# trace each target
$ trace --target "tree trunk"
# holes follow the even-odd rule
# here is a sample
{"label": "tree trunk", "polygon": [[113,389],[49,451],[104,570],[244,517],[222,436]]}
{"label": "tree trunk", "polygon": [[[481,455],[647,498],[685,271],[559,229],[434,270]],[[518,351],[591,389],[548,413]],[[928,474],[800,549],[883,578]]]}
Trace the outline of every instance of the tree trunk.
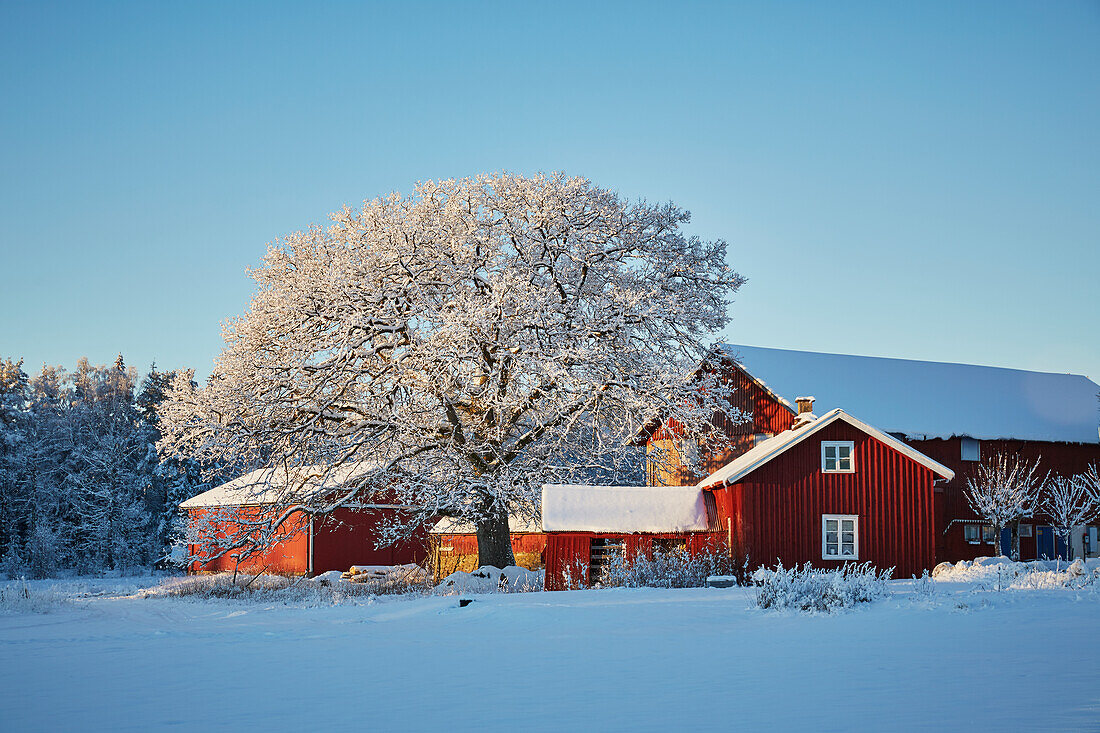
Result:
{"label": "tree trunk", "polygon": [[479,566],[491,565],[499,568],[503,568],[515,564],[510,538],[510,533],[507,513],[497,510],[488,513],[477,521],[477,534],[479,558],[478,562]]}
{"label": "tree trunk", "polygon": [[1013,561],[1020,561],[1020,520],[1018,519],[1011,522],[1011,545],[1010,556]]}

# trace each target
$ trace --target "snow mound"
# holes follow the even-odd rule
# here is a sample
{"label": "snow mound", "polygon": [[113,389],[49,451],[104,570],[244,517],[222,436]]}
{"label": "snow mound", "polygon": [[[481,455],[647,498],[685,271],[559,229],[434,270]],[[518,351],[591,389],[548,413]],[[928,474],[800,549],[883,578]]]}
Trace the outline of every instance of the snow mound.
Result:
{"label": "snow mound", "polygon": [[953,565],[949,562],[941,563],[933,570],[933,576],[937,582],[982,583],[995,582],[999,588],[1022,589],[1077,587],[1100,582],[1100,559],[1092,559],[1085,561],[1078,559],[1069,564],[1064,561],[1044,560],[1039,561],[1017,562],[1003,557],[980,557],[971,562],[961,561]]}
{"label": "snow mound", "polygon": [[503,592],[508,593],[538,591],[543,590],[545,575],[543,570],[531,570],[515,566],[509,566],[502,569],[492,566],[483,566],[472,572],[456,571],[442,580],[433,591],[436,595],[481,594]]}

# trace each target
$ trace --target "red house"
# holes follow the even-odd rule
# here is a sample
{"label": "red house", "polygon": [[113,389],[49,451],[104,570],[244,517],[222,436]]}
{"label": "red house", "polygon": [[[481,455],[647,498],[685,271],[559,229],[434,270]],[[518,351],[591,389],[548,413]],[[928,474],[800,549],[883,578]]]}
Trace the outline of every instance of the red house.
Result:
{"label": "red house", "polygon": [[953,479],[954,472],[896,439],[836,408],[819,418],[805,411],[789,430],[765,440],[698,483],[697,487],[714,496],[719,523],[727,527],[735,547],[755,564],[774,565],[778,560],[789,566],[806,562],[826,567],[854,561],[869,562],[880,568],[893,567],[900,577],[918,574],[935,565],[934,481]]}
{"label": "red house", "polygon": [[[677,457],[684,450],[700,452],[704,471],[711,472],[790,426],[797,415],[796,395],[814,394],[819,409],[842,408],[858,415],[892,437],[954,472],[954,479],[936,481],[934,490],[935,546],[937,560],[960,560],[1007,551],[1007,536],[996,547],[992,533],[971,510],[964,496],[965,484],[981,460],[1002,451],[1030,459],[1040,458],[1042,470],[1071,476],[1100,461],[1097,401],[1100,386],[1083,376],[976,366],[726,345],[721,348],[719,369],[724,380],[737,388],[733,404],[752,414],[752,421],[739,425],[720,424],[735,446],[731,451],[710,452],[668,424],[652,425],[644,436],[650,456],[649,484],[690,485],[702,478],[684,468]],[[1021,558],[1053,557],[1056,549],[1053,531],[1042,515],[1020,525]],[[1076,551],[1100,556],[1100,527],[1092,526],[1075,538]]]}
{"label": "red house", "polygon": [[[189,565],[189,572],[239,571],[313,575],[331,570],[347,570],[353,565],[391,565],[422,562],[428,555],[427,529],[402,544],[377,548],[380,524],[388,517],[408,511],[409,507],[384,502],[384,492],[377,503],[351,502],[328,514],[316,518],[304,512],[294,512],[277,530],[277,541],[239,562],[240,550],[232,550],[215,558],[221,548],[217,540],[235,535],[249,523],[277,517],[286,510],[284,488],[286,479],[281,470],[261,469],[244,475],[181,503],[180,508],[187,513],[190,542],[187,555],[199,558]],[[316,480],[303,481],[302,493],[329,495],[346,482],[355,479],[354,471],[328,472],[311,467],[296,470],[318,473]]]}

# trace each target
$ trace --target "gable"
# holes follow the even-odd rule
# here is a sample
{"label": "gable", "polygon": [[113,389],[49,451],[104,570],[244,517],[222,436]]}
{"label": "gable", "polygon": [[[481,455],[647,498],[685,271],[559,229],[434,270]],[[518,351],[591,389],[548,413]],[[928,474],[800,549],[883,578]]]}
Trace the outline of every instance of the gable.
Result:
{"label": "gable", "polygon": [[820,444],[822,434],[835,423],[842,422],[858,433],[873,439],[878,443],[948,480],[954,478],[955,472],[897,439],[859,420],[839,409],[835,409],[796,430],[789,430],[763,441],[744,454],[736,458],[698,483],[697,488],[708,488],[719,485],[728,485],[739,481],[762,466],[783,459],[788,452],[803,443]]}

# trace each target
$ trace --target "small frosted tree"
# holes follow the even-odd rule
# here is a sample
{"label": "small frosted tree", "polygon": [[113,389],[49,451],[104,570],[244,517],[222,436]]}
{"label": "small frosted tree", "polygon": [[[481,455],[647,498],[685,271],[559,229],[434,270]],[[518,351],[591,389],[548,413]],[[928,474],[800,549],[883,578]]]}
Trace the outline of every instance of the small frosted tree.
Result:
{"label": "small frosted tree", "polygon": [[1067,560],[1072,560],[1071,536],[1074,529],[1094,521],[1100,514],[1100,506],[1087,474],[1080,474],[1070,477],[1056,476],[1049,480],[1045,486],[1042,510],[1052,520],[1056,534],[1061,538],[1066,548]]}
{"label": "small frosted tree", "polygon": [[979,465],[974,476],[968,478],[965,494],[970,505],[977,515],[994,527],[994,540],[996,554],[1000,554],[1000,540],[1003,529],[1010,524],[1031,516],[1034,512],[1044,480],[1039,473],[1039,458],[1031,464],[1017,456],[998,454],[991,459]]}
{"label": "small frosted tree", "polygon": [[[718,411],[738,423],[727,388],[714,379],[691,383],[684,379],[706,356],[709,337],[727,324],[726,305],[744,279],[726,265],[726,243],[684,234],[688,213],[672,204],[633,203],[580,177],[496,174],[469,179],[422,183],[408,198],[395,194],[333,215],[333,225],[292,235],[272,247],[255,277],[260,287],[248,313],[226,326],[226,347],[205,387],[196,390],[182,374],[161,410],[162,454],[244,469],[321,466],[324,474],[360,467],[374,471],[393,499],[417,508],[414,523],[439,515],[463,518],[475,525],[482,564],[513,564],[508,516],[535,513],[542,482],[580,480],[596,473],[611,479],[638,463],[627,447],[645,422],[657,413],[699,434]],[[303,486],[289,480],[272,499],[283,509],[269,518],[270,529],[297,513],[325,514],[355,499],[362,487],[303,499]],[[397,539],[403,528],[394,526],[386,538]]]}

